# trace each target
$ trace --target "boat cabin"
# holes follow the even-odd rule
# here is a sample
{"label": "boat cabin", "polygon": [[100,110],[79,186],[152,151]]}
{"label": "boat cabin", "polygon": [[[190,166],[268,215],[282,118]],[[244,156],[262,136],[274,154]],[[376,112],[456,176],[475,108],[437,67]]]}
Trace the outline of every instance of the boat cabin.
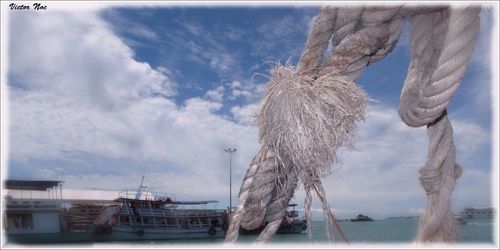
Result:
{"label": "boat cabin", "polygon": [[[3,187],[7,190],[7,194],[4,198],[5,202],[4,226],[7,236],[17,234],[59,233],[63,230],[62,217],[64,209],[62,205],[62,181],[43,181],[21,180],[6,180]],[[45,193],[45,198],[41,193]]]}
{"label": "boat cabin", "polygon": [[117,207],[118,215],[116,222],[112,223],[118,226],[148,228],[154,228],[158,229],[165,228],[179,229],[202,228],[219,227],[227,220],[221,210],[197,208],[199,209],[184,209],[183,206],[188,205],[194,206],[205,205],[216,202],[214,201],[174,201],[170,198],[162,199],[147,199],[119,198],[114,201],[121,204]]}

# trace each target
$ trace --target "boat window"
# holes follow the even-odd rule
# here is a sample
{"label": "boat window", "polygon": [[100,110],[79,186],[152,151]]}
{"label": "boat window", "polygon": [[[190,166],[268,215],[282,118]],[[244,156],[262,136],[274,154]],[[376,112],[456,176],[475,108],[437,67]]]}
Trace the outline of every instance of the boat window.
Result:
{"label": "boat window", "polygon": [[220,223],[218,219],[219,218],[211,218],[210,223],[210,224],[214,226],[218,226]]}
{"label": "boat window", "polygon": [[7,229],[33,229],[33,218],[31,214],[11,214],[13,215],[8,215],[7,219],[8,221]]}
{"label": "boat window", "polygon": [[125,216],[120,216],[120,222],[127,223],[129,222],[129,218]]}
{"label": "boat window", "polygon": [[177,224],[177,222],[176,218],[172,217],[167,217],[166,220],[167,220],[167,224]]}

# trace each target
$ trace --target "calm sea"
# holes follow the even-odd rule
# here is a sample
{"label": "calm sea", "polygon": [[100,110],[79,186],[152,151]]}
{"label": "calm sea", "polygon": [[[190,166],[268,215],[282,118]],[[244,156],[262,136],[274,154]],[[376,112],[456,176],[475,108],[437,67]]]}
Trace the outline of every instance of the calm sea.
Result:
{"label": "calm sea", "polygon": [[[418,219],[387,219],[368,222],[359,222],[341,221],[340,223],[342,228],[352,243],[374,244],[379,243],[385,244],[398,243],[412,243],[417,231]],[[465,225],[460,225],[460,230],[459,243],[473,243],[494,244],[494,222],[491,220],[475,220],[469,222]],[[328,241],[325,231],[325,222],[313,222],[312,229],[312,242],[309,241],[306,231],[300,234],[279,234],[274,236],[271,243],[286,244],[326,244]],[[181,244],[196,247],[202,245],[208,247],[219,247],[222,243],[224,239],[204,239],[200,240],[176,240],[162,241],[140,242],[133,242],[127,243],[135,246],[156,247],[177,245]],[[238,239],[238,243],[252,243],[257,237],[257,235],[240,235]],[[109,243],[98,243],[93,246],[105,245]]]}
{"label": "calm sea", "polygon": [[[417,231],[418,219],[394,219],[378,220],[370,222],[357,222],[343,221],[339,222],[343,230],[353,244],[409,244],[413,243]],[[180,247],[185,248],[220,248],[224,247],[222,238],[215,239],[183,240],[147,241],[114,242],[84,243],[64,246],[90,248],[154,248],[176,248]],[[267,246],[272,247],[272,244],[285,245],[291,244],[295,247],[313,247],[318,246],[324,248],[328,241],[325,231],[325,222],[313,222],[312,227],[312,239],[310,242],[306,230],[300,234],[276,234]],[[473,244],[485,244],[494,246],[495,242],[494,231],[494,220],[470,220],[464,225],[460,225],[460,231],[458,243]],[[240,235],[237,242],[243,245],[247,245],[254,242],[258,235]],[[339,238],[337,242],[343,242]],[[48,245],[41,245],[45,247]]]}

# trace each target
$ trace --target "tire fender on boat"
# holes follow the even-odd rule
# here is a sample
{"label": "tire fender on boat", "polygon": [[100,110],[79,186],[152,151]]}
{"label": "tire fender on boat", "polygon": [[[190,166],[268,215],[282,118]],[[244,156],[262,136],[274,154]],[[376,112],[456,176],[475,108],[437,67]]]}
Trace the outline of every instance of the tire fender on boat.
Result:
{"label": "tire fender on boat", "polygon": [[137,233],[139,236],[143,236],[144,234],[144,230],[140,229],[142,230],[138,230]]}
{"label": "tire fender on boat", "polygon": [[227,231],[228,227],[228,225],[225,221],[222,225],[222,229],[225,231]]}
{"label": "tire fender on boat", "polygon": [[216,235],[216,233],[217,233],[215,228],[213,227],[212,227],[208,230],[208,234],[212,236]]}

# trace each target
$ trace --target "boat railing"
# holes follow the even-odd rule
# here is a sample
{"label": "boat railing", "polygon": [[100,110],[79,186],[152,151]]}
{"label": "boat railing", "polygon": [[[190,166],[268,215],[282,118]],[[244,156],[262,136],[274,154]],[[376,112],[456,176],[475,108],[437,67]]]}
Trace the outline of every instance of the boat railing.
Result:
{"label": "boat railing", "polygon": [[129,222],[124,224],[127,226],[138,228],[164,228],[173,229],[177,229],[181,228],[181,225],[177,224],[157,224],[149,223],[149,224],[138,222]]}
{"label": "boat railing", "polygon": [[[175,194],[171,193],[159,192],[141,192],[139,196],[139,199],[144,200],[148,200],[157,201],[162,200],[164,201],[168,199],[172,200],[172,201],[176,199]],[[139,192],[135,191],[126,190],[124,191],[119,192],[118,196],[119,198],[130,199],[136,199],[138,193]]]}
{"label": "boat railing", "polygon": [[142,216],[159,217],[164,217],[168,216],[168,212],[163,211],[165,210],[155,209],[153,210],[145,208],[140,208],[142,209],[138,209],[138,214]]}
{"label": "boat railing", "polygon": [[181,227],[181,225],[177,224],[158,224],[157,223],[156,228],[165,228],[180,229]]}
{"label": "boat railing", "polygon": [[115,206],[112,206],[107,208],[93,220],[93,224],[104,224],[111,220],[112,216],[119,212],[119,208]]}
{"label": "boat railing", "polygon": [[128,207],[121,207],[121,209],[120,213],[123,214],[128,215],[132,215],[134,214],[132,209]]}
{"label": "boat railing", "polygon": [[45,200],[39,199],[41,200],[33,199],[28,200],[22,199],[7,199],[6,202],[6,208],[9,209],[24,210],[24,209],[28,210],[37,209],[61,209],[62,207],[62,202],[59,200]]}
{"label": "boat railing", "polygon": [[[178,216],[191,217],[211,217],[220,216],[223,210],[206,210],[194,211],[182,210],[170,209],[172,210],[160,209],[139,208],[135,210],[139,216],[156,217],[174,217]],[[121,209],[121,214],[129,215],[133,215],[134,213],[133,209],[125,207]]]}
{"label": "boat railing", "polygon": [[216,216],[220,214],[221,213],[214,212],[210,212],[208,213],[187,213],[185,214],[189,217],[207,217]]}
{"label": "boat railing", "polygon": [[209,224],[189,224],[189,227],[192,228],[209,228],[212,226]]}

